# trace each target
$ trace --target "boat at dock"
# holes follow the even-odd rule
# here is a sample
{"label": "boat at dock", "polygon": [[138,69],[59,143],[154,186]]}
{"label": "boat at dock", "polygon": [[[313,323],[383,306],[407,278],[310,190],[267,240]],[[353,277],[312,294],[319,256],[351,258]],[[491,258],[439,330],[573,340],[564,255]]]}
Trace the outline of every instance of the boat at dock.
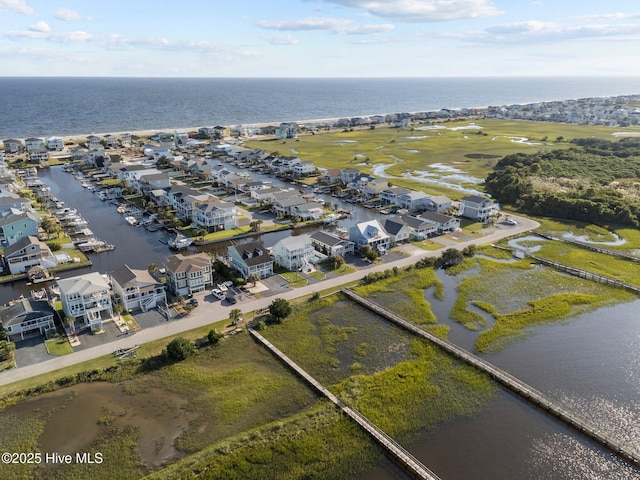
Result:
{"label": "boat at dock", "polygon": [[138,220],[133,216],[127,216],[126,218],[125,216],[125,221],[129,224],[133,226],[135,226],[138,222]]}
{"label": "boat at dock", "polygon": [[188,247],[193,243],[192,239],[178,232],[175,237],[167,242],[169,247],[174,250],[179,250],[184,249]]}

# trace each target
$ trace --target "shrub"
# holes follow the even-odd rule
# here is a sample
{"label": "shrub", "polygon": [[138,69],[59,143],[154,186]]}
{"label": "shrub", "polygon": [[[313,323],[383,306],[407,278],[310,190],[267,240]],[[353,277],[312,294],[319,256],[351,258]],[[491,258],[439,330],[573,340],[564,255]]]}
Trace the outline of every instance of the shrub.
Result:
{"label": "shrub", "polygon": [[178,337],[170,342],[167,346],[166,351],[166,356],[168,360],[173,361],[181,361],[195,354],[196,349],[194,344],[190,341],[182,337]]}

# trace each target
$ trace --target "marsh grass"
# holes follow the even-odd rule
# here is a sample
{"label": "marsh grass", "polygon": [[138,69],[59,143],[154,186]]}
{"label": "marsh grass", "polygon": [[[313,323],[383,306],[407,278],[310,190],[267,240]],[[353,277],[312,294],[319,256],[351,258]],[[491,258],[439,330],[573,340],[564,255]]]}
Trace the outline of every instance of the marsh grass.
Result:
{"label": "marsh grass", "polygon": [[634,296],[630,292],[568,275],[546,267],[534,266],[526,260],[509,263],[503,263],[484,258],[464,259],[460,265],[449,270],[461,277],[457,289],[458,295],[449,316],[471,330],[480,330],[486,326],[486,317],[469,309],[469,302],[495,317],[494,325],[479,334],[474,348],[478,352],[496,352],[512,341],[526,336],[532,332],[531,326],[563,320],[605,305],[632,300]]}

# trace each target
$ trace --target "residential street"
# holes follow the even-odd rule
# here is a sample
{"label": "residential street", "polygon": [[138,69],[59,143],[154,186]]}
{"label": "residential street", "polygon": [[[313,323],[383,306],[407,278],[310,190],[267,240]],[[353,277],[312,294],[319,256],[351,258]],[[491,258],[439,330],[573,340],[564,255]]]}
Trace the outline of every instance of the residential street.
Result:
{"label": "residential street", "polygon": [[[240,308],[244,313],[268,307],[274,299],[274,297],[247,300],[244,298],[233,307],[216,302],[203,302],[187,317],[177,320],[172,320],[160,325],[140,330],[134,334],[121,337],[115,341],[72,353],[66,356],[56,357],[37,364],[11,369],[0,373],[0,385],[6,385],[24,379],[113,353],[116,349],[132,347],[226,319],[232,308]],[[440,255],[442,250],[428,251],[420,249],[420,251],[413,250],[411,255],[395,262],[376,265],[353,273],[330,279],[304,287],[290,290],[277,296],[290,300],[322,290],[358,280],[368,273],[385,270],[395,266],[402,267],[412,264],[421,258]],[[453,247],[460,249],[472,244],[481,245],[490,243],[537,228],[539,224],[533,220],[513,215],[509,216],[518,222],[514,226],[498,225],[492,228],[493,232],[481,238],[469,239],[465,236],[458,242],[451,242],[445,248]]]}

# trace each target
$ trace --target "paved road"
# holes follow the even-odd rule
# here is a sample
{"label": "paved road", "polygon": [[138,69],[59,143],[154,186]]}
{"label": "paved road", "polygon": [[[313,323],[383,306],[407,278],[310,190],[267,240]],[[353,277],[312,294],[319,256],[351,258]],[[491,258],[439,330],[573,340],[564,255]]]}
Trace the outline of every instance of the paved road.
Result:
{"label": "paved road", "polygon": [[[195,309],[191,315],[178,321],[172,321],[153,327],[140,330],[134,334],[120,338],[115,341],[25,367],[8,370],[0,373],[0,385],[4,385],[69,366],[112,353],[119,348],[128,348],[200,327],[228,318],[231,307],[218,303],[201,302],[201,306]],[[346,283],[359,280],[367,273],[386,270],[394,266],[403,267],[413,264],[421,258],[440,255],[441,251],[425,251],[421,254],[406,257],[391,263],[386,263],[335,278],[328,279],[302,288],[294,289],[277,296],[289,300],[329,288],[337,287]],[[450,242],[453,247],[460,249],[472,244],[479,245],[495,242],[503,238],[533,230],[540,224],[528,218],[510,215],[518,224],[514,226],[499,226],[492,228],[492,232],[480,238],[457,242]],[[239,308],[244,312],[266,308],[273,301],[273,297],[243,300],[232,308]]]}

